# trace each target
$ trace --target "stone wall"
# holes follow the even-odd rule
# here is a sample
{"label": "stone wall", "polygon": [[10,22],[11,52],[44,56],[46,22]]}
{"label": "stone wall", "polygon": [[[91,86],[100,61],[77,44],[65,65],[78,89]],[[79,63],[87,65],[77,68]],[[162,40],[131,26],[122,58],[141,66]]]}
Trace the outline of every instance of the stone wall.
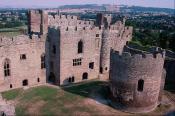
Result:
{"label": "stone wall", "polygon": [[161,87],[162,89],[161,83],[163,84],[161,81],[163,69],[164,61],[164,54],[162,53],[157,53],[156,55],[150,54],[134,54],[132,57],[130,53],[123,52],[121,56],[117,51],[111,50],[111,68],[110,73],[111,89],[112,95],[114,98],[114,100],[123,105],[122,110],[124,110],[130,112],[147,112],[153,110],[158,104],[158,100]]}
{"label": "stone wall", "polygon": [[166,78],[166,84],[170,84],[174,85],[175,83],[175,59],[166,59],[165,61],[165,65],[164,66],[166,70],[167,73]]}
{"label": "stone wall", "polygon": [[[78,82],[82,81],[82,77],[83,73],[88,73],[88,79],[91,79],[98,78],[99,68],[100,55],[101,41],[101,31],[98,27],[94,27],[94,21],[88,20],[90,21],[81,20],[76,16],[58,14],[60,15],[50,16],[49,17],[49,27],[50,27],[48,35],[49,35],[49,46],[50,62],[52,62],[53,66],[49,68],[50,72],[53,72],[55,77],[56,78],[54,83],[58,85],[65,85],[70,84],[69,80],[67,79],[74,77],[74,82]],[[83,43],[83,51],[82,55],[77,53],[78,47],[78,42],[81,40]],[[73,66],[73,59],[77,59],[79,58],[83,59],[82,60],[82,64],[79,66]],[[94,62],[94,69],[89,69],[89,64],[90,62]],[[53,46],[56,46],[56,54],[52,53]],[[98,34],[98,37],[96,37],[96,34]],[[98,46],[98,48],[95,47]]]}
{"label": "stone wall", "polygon": [[[26,80],[28,81],[27,85],[30,86],[46,83],[46,69],[41,69],[41,55],[44,55],[45,53],[45,38],[43,35],[41,38],[35,37],[34,36],[31,40],[28,36],[22,35],[20,36],[19,36],[11,38],[0,38],[0,54],[1,52],[0,59],[1,66],[0,69],[0,91],[8,90],[11,89],[16,88],[23,87],[23,81]],[[9,61],[10,72],[10,76],[5,76],[4,71],[4,64],[6,59],[10,60]],[[25,54],[26,58],[22,58],[22,54]]]}
{"label": "stone wall", "polygon": [[[164,50],[166,51],[165,53],[166,57],[164,65],[164,67],[166,71],[166,77],[165,81],[166,79],[166,84],[169,85],[174,85],[175,81],[175,54],[174,52],[169,50]],[[126,46],[130,47],[130,49],[127,49],[125,46],[125,51],[129,52],[131,53],[136,52],[134,49],[141,49],[139,51],[137,50],[137,53],[140,52],[141,53],[145,52],[149,52],[158,51],[158,52],[162,51],[162,48],[161,48],[154,46],[153,46],[145,51],[141,51],[144,49],[143,47],[136,44],[131,43]]]}
{"label": "stone wall", "polygon": [[48,14],[42,10],[30,10],[28,14],[28,18],[29,26],[28,24],[29,30],[29,34],[36,34],[40,35],[45,34],[48,32]]}
{"label": "stone wall", "polygon": [[126,45],[127,41],[130,41],[132,38],[132,31],[133,31],[132,27],[125,27],[125,26],[121,21],[117,21],[115,24],[111,25],[106,29],[103,29],[102,38],[102,44],[101,53],[100,66],[101,70],[100,68],[102,75],[103,73],[103,78],[109,78],[110,62],[110,49],[113,48],[114,50],[122,52],[125,45]]}
{"label": "stone wall", "polygon": [[[60,32],[59,28],[53,27],[49,27],[47,42],[48,42],[48,66],[47,73],[48,71],[47,81],[50,82],[50,81],[55,84],[58,85],[60,85],[60,51],[61,53],[60,48],[60,41],[61,35],[60,37]],[[53,81],[52,79],[50,80],[49,78],[53,78]],[[55,48],[55,53],[54,51]],[[51,74],[52,73],[54,74]],[[51,77],[52,76],[54,77]]]}
{"label": "stone wall", "polygon": [[94,26],[95,22],[94,20],[80,20],[77,16],[67,15],[60,14],[58,15],[54,15],[56,16],[49,15],[48,21],[49,25],[50,26],[54,26],[59,27],[57,26],[68,27],[74,26],[83,27],[90,27]]}
{"label": "stone wall", "polygon": [[[106,15],[102,18],[105,18],[108,25],[103,24],[96,26],[94,20],[80,20],[78,16],[64,15],[61,14],[52,16],[48,14],[41,10],[30,10],[29,13],[29,37],[25,35],[12,38],[1,39],[1,44],[2,57],[0,60],[4,61],[5,57],[8,57],[12,66],[13,71],[10,77],[6,79],[1,81],[3,86],[2,90],[10,87],[15,88],[22,87],[22,81],[26,79],[28,82],[29,86],[37,84],[36,79],[43,77],[43,78],[38,80],[42,83],[49,82],[58,85],[65,85],[69,84],[73,82],[78,82],[90,79],[94,79],[99,77],[100,66],[104,72],[101,74],[108,78],[109,77],[110,59],[110,48],[113,48],[118,51],[122,52],[123,48],[127,41],[131,40],[132,34],[132,27],[125,27],[125,24],[119,21],[110,26],[112,15]],[[47,70],[42,70],[38,67],[41,66],[41,54],[45,54],[46,66]],[[81,40],[83,44],[83,52],[78,54],[78,44]],[[81,64],[76,66],[72,66],[74,65],[73,61],[81,58]],[[24,60],[19,59],[21,54],[25,54],[27,58]],[[87,79],[83,79],[83,74],[85,74]],[[1,71],[1,75],[3,75],[3,71]],[[70,83],[70,78],[73,80]],[[13,63],[16,63],[15,67]]]}
{"label": "stone wall", "polygon": [[[55,38],[60,39],[60,44],[58,49],[60,50],[60,68],[56,68],[61,70],[62,66],[61,65],[63,63],[61,59],[62,54],[61,56],[62,51],[66,50],[69,54],[73,54],[72,53],[67,51],[65,45],[69,45],[73,49],[77,50],[76,46],[78,42],[78,40],[87,41],[86,43],[87,43],[92,41],[91,45],[88,45],[88,49],[87,53],[85,57],[88,57],[88,59],[95,59],[92,57],[99,57],[97,58],[96,58],[96,62],[100,62],[100,64],[96,67],[98,67],[98,71],[96,70],[98,73],[100,70],[101,74],[102,72],[101,77],[109,78],[110,58],[110,49],[111,47],[117,50],[122,52],[124,45],[126,45],[126,42],[131,40],[132,36],[132,27],[125,27],[125,24],[120,21],[118,21],[112,25],[109,25],[111,21],[112,17],[111,15],[100,16],[98,13],[97,17],[97,21],[90,20],[84,21],[86,20],[81,20],[76,16],[66,15],[58,14],[60,15],[49,16],[49,27],[59,28],[60,33],[60,37],[57,37],[51,34],[49,34],[51,39],[51,41],[55,41],[52,43],[59,43],[58,40],[54,39]],[[97,42],[98,41],[99,43],[99,50],[97,50],[91,51]],[[83,57],[84,53],[82,56],[76,55],[74,52],[71,59],[74,57],[75,58],[79,56],[79,57]],[[108,22],[107,28],[104,23],[103,18],[106,18],[107,24]],[[77,67],[72,67],[70,62],[69,64],[69,68],[75,68]],[[83,72],[85,72],[85,70],[80,72],[79,77],[81,77],[82,73]],[[93,53],[99,54],[97,55],[93,55],[89,54],[95,52]],[[99,21],[100,25],[96,25]],[[69,62],[72,61],[69,58]],[[62,79],[62,76],[59,78]],[[87,61],[83,61],[86,62],[87,64]],[[64,41],[64,43],[61,42]],[[69,42],[69,44],[66,43]],[[60,73],[61,76],[61,71]]]}
{"label": "stone wall", "polygon": [[[86,80],[98,78],[99,70],[100,53],[101,43],[101,35],[102,29],[101,31],[98,27],[90,28],[85,28],[81,26],[79,27],[75,26],[70,28],[66,28],[63,26],[56,29],[52,29],[50,35],[51,33],[50,40],[50,46],[54,46],[52,45],[59,42],[59,45],[56,44],[58,53],[57,51],[55,58],[58,60],[59,59],[60,63],[56,62],[56,60],[54,60],[54,64],[56,64],[54,72],[58,72],[61,74],[54,74],[59,78],[60,84],[61,85],[65,85],[70,84],[69,79],[69,78],[74,77],[74,82],[76,82],[85,81],[82,79],[83,73],[87,73],[88,74],[88,78],[84,80]],[[83,42],[83,51],[82,53],[78,53],[78,44],[79,40]],[[81,58],[81,65],[75,66],[73,66],[73,59],[78,59]],[[89,68],[89,63],[93,63],[93,69]],[[50,55],[51,59],[54,59],[54,56]]]}

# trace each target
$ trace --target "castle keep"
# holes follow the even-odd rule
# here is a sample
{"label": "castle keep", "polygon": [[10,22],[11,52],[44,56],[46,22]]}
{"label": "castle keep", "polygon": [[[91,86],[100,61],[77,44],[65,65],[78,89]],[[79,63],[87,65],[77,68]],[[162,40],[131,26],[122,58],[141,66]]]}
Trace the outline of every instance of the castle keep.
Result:
{"label": "castle keep", "polygon": [[0,37],[0,61],[2,66],[0,68],[0,91],[8,90],[25,86],[31,86],[43,84],[47,82],[57,85],[67,85],[78,82],[99,78],[109,79],[111,84],[111,93],[114,100],[123,104],[124,110],[134,112],[145,111],[143,110],[150,111],[156,107],[161,96],[160,92],[161,92],[163,85],[162,76],[164,60],[164,56],[163,51],[159,53],[158,52],[151,54],[146,53],[141,55],[140,52],[135,52],[126,48],[126,43],[132,39],[132,35],[133,27],[125,27],[125,20],[112,23],[112,15],[97,14],[97,20],[82,20],[76,16],[58,14],[56,15],[48,15],[45,11],[39,10],[32,10],[28,12],[29,16],[29,35],[22,35],[12,38]]}

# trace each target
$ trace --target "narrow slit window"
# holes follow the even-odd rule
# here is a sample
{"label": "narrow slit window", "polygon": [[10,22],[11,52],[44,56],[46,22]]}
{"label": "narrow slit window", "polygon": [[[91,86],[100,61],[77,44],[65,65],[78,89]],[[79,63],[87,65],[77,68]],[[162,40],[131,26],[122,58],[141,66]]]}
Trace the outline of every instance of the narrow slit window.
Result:
{"label": "narrow slit window", "polygon": [[140,79],[138,82],[138,86],[137,90],[141,92],[143,91],[144,85],[144,80]]}
{"label": "narrow slit window", "polygon": [[78,43],[78,54],[83,53],[83,42],[80,40]]}
{"label": "narrow slit window", "polygon": [[53,44],[52,49],[53,54],[56,54],[56,46],[54,45]]}
{"label": "narrow slit window", "polygon": [[41,55],[41,69],[44,69],[45,67],[45,55]]}

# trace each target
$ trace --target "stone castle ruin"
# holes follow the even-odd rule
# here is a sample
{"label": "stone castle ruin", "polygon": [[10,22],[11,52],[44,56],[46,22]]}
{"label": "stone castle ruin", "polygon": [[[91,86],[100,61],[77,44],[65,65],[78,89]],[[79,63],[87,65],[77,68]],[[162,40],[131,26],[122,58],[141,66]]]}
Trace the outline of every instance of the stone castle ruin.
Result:
{"label": "stone castle ruin", "polygon": [[114,100],[124,105],[124,110],[132,112],[152,111],[157,105],[161,97],[161,93],[164,83],[163,75],[164,55],[163,51],[156,51],[151,54],[135,51],[127,48],[126,43],[132,39],[132,34],[133,28],[125,26],[125,20],[112,23],[112,15],[97,14],[97,20],[81,20],[79,17],[75,16],[59,14],[55,15],[48,15],[45,11],[39,10],[32,10],[28,12],[29,16],[29,35],[22,35],[11,38],[4,37],[0,38],[0,61],[2,66],[0,68],[0,91],[8,90],[25,86],[32,86],[44,84],[48,82],[57,85],[67,85],[88,80],[99,78],[110,80],[111,93]]}

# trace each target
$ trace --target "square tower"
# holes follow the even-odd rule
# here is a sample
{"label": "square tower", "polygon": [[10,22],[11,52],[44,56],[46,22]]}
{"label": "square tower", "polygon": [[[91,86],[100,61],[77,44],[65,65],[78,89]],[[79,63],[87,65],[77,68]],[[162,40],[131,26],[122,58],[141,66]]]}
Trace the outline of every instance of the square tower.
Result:
{"label": "square tower", "polygon": [[29,21],[29,25],[28,29],[29,29],[28,31],[31,36],[33,34],[38,35],[42,35],[47,33],[48,31],[48,14],[42,10],[30,10],[28,14],[29,19],[28,23]]}

